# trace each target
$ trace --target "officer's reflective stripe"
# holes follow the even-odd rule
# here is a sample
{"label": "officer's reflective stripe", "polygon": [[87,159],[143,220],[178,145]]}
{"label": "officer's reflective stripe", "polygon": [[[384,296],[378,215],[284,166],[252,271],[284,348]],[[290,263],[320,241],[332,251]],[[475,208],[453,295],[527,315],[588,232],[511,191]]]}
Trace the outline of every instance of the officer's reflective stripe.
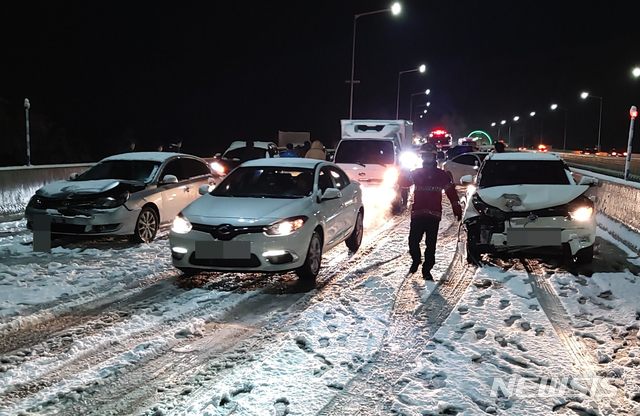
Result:
{"label": "officer's reflective stripe", "polygon": [[418,210],[415,210],[411,212],[412,217],[427,215],[433,216],[437,218],[441,218],[441,213],[442,212],[429,209],[422,209]]}
{"label": "officer's reflective stripe", "polygon": [[421,186],[415,188],[415,191],[438,191],[438,192],[442,191],[443,188],[442,187],[434,186]]}

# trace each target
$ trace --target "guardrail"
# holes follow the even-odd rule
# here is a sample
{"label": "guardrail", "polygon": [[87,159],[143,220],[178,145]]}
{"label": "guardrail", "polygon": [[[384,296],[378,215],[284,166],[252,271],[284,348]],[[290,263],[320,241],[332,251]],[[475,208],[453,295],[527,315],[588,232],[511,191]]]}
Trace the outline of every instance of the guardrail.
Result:
{"label": "guardrail", "polygon": [[89,167],[93,165],[92,163],[83,163],[81,164],[55,165],[23,166],[19,167],[0,167],[0,221],[4,221],[21,217],[24,210],[30,198],[35,194],[36,190],[48,183],[68,178],[71,173],[81,173]]}
{"label": "guardrail", "polygon": [[[569,166],[582,169],[590,170],[599,173],[619,178],[623,178],[626,158],[620,157],[589,155],[578,154],[569,152],[556,152],[562,157]],[[640,159],[636,158],[632,158],[630,162],[629,179],[635,182],[640,182]]]}

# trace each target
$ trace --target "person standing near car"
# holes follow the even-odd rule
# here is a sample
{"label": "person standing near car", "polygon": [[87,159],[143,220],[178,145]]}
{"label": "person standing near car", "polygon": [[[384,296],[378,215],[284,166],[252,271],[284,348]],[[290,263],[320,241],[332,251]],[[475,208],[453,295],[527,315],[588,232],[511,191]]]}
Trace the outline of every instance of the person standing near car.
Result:
{"label": "person standing near car", "polygon": [[420,151],[423,163],[422,168],[401,175],[400,182],[403,187],[409,187],[414,184],[414,200],[411,210],[411,221],[409,237],[409,251],[412,258],[412,262],[409,272],[415,274],[421,262],[420,242],[426,233],[425,243],[424,262],[422,269],[422,273],[425,280],[433,280],[431,270],[435,264],[435,255],[439,224],[442,213],[442,193],[443,189],[451,203],[453,212],[459,222],[462,216],[462,211],[455,186],[447,173],[436,166],[437,149],[431,143],[426,143],[421,146]]}
{"label": "person standing near car", "polygon": [[286,150],[281,153],[280,152],[280,157],[289,158],[295,158],[299,157],[297,153],[293,150],[293,144],[291,143],[287,143],[286,146]]}
{"label": "person standing near car", "polygon": [[311,144],[311,148],[306,152],[305,157],[306,158],[312,158],[322,160],[326,160],[326,154],[324,150],[324,146],[322,142],[320,140],[316,140]]}

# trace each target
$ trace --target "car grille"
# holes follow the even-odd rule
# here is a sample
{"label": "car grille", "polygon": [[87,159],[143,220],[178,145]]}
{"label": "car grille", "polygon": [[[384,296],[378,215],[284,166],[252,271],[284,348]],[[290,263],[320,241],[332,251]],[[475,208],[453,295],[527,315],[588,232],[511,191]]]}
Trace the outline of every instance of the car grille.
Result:
{"label": "car grille", "polygon": [[232,226],[228,224],[223,224],[215,226],[202,224],[192,223],[192,229],[198,231],[208,233],[218,240],[228,241],[231,240],[237,236],[242,234],[261,233],[264,231],[264,226]]}
{"label": "car grille", "polygon": [[249,260],[245,259],[196,259],[195,252],[190,255],[189,262],[190,264],[198,266],[219,267],[237,268],[238,269],[261,267],[261,263],[259,259],[255,254],[251,254],[251,258]]}
{"label": "car grille", "polygon": [[95,196],[90,199],[56,199],[52,198],[38,197],[39,203],[32,205],[36,208],[41,209],[62,209],[85,208],[94,208]]}

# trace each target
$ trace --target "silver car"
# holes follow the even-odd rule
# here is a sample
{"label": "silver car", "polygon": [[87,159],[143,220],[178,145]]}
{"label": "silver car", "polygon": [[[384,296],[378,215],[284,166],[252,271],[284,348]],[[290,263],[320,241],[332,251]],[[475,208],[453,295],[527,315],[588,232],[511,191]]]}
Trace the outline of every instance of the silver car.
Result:
{"label": "silver car", "polygon": [[84,235],[91,236],[114,235],[130,235],[135,242],[149,242],[154,239],[159,228],[165,224],[170,224],[180,211],[200,196],[199,188],[204,186],[208,189],[215,185],[212,171],[205,160],[185,154],[162,152],[135,152],[107,157],[80,175],[72,174],[69,180],[50,183],[39,189],[29,202],[26,209],[27,228],[33,229],[34,218],[39,215],[49,217],[52,235]]}

